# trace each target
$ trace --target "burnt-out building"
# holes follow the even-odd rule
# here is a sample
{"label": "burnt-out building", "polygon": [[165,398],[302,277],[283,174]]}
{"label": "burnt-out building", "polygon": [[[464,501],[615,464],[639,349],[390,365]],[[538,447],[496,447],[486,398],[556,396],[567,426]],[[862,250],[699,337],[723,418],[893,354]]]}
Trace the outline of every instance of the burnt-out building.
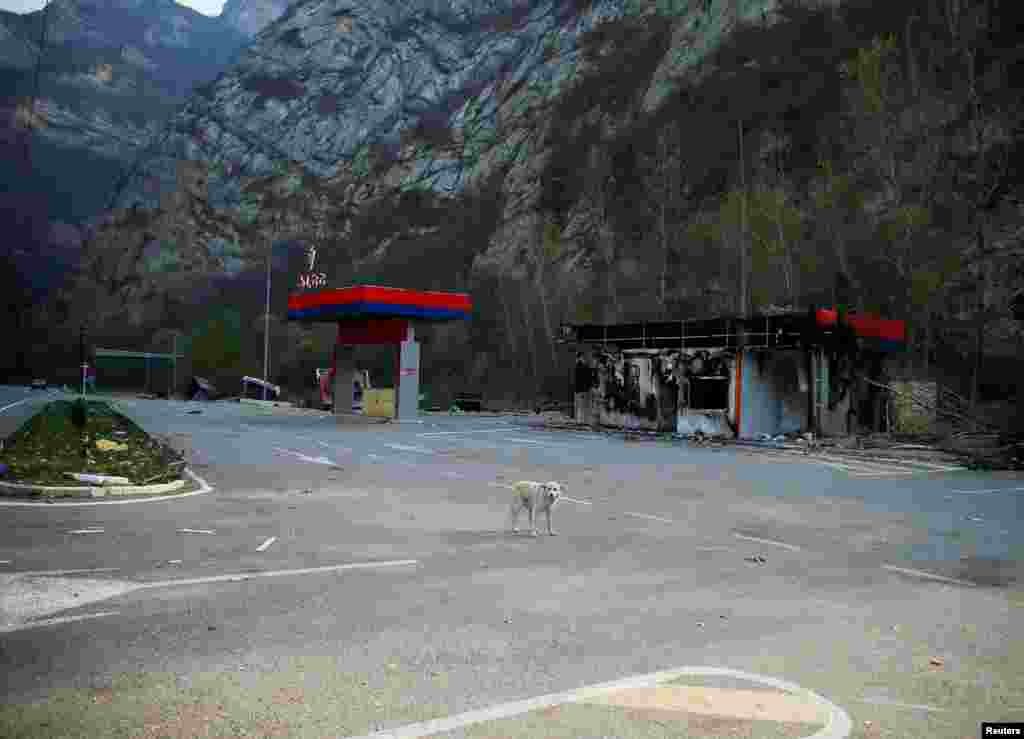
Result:
{"label": "burnt-out building", "polygon": [[865,314],[843,316],[828,308],[751,316],[606,325],[563,325],[562,340],[576,351],[574,410],[576,421],[596,425],[747,438],[810,431],[828,436],[869,428],[877,431],[887,421],[877,393],[884,382],[887,359],[905,346],[905,323]]}

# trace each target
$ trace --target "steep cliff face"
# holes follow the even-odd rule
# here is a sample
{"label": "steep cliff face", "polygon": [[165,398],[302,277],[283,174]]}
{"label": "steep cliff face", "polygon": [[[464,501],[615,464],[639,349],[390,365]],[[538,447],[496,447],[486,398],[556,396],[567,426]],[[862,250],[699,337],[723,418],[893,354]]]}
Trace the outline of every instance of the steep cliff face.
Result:
{"label": "steep cliff face", "polygon": [[[32,185],[52,194],[54,218],[85,217],[102,208],[122,168],[126,168],[158,132],[161,123],[198,83],[211,79],[227,65],[246,38],[217,18],[209,18],[170,0],[53,0],[47,10],[23,15],[5,14],[0,18],[0,94],[6,115],[2,125],[23,130],[28,100],[36,89],[35,70],[44,19],[46,24],[45,44],[34,114]],[[3,167],[0,182],[25,187],[24,174]]]}
{"label": "steep cliff face", "polygon": [[[503,172],[503,196],[526,214],[506,213],[504,230],[479,247],[496,259],[514,257],[517,233],[536,228],[527,211],[540,194],[536,175],[545,162],[550,110],[581,76],[592,74],[599,60],[581,58],[578,40],[609,20],[636,19],[633,32],[648,35],[651,48],[631,85],[629,107],[619,112],[592,109],[608,134],[637,111],[653,107],[679,74],[709,49],[740,15],[754,16],[772,5],[771,0],[643,2],[631,0],[488,0],[416,0],[399,4],[377,0],[297,0],[242,52],[236,65],[194,95],[173,121],[172,132],[123,193],[121,204],[156,205],[162,192],[174,188],[176,161],[206,162],[210,202],[217,207],[238,206],[244,181],[278,172],[284,163],[298,164],[307,174],[348,185],[344,206],[368,202],[390,190],[429,192],[439,196],[461,193],[498,171]],[[379,244],[366,246],[382,256]]]}

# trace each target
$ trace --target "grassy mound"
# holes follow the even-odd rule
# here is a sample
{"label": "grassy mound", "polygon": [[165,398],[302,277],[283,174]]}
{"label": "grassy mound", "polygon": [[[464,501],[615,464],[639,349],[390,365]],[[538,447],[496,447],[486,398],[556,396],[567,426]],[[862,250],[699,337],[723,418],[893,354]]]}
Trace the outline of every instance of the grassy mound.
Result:
{"label": "grassy mound", "polygon": [[116,475],[129,479],[134,484],[155,484],[178,479],[182,468],[181,457],[172,450],[154,440],[129,419],[119,414],[105,402],[60,400],[48,404],[6,440],[0,454],[0,461],[9,467],[4,481],[48,485],[82,485],[65,473],[82,473]]}

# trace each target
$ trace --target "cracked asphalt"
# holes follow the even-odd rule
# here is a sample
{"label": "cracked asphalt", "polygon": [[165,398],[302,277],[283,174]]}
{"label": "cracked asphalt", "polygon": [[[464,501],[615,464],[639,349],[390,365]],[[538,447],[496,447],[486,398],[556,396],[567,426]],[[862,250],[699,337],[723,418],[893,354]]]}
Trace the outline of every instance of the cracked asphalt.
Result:
{"label": "cracked asphalt", "polygon": [[[123,399],[116,406],[149,432],[174,435],[213,492],[193,497],[115,505],[2,505],[0,518],[0,661],[4,666],[0,734],[12,736],[352,736],[680,665],[723,666],[789,680],[821,694],[851,715],[854,737],[976,737],[981,721],[1024,719],[1023,611],[1022,476],[884,463],[844,467],[821,461],[584,433],[558,433],[530,427],[538,418],[426,415],[419,424],[343,427],[325,413],[272,411],[242,404]],[[555,511],[556,536],[519,537],[505,531],[509,483],[518,479],[561,480],[570,498]],[[50,395],[0,387],[0,435],[8,433]],[[708,736],[706,722],[664,724],[619,723],[610,736]],[[488,730],[491,736],[538,736],[537,723],[525,720]],[[550,735],[601,736],[586,717]],[[349,563],[393,563],[366,569],[321,569]],[[747,736],[782,735],[751,724]],[[224,575],[274,573],[234,582]]]}

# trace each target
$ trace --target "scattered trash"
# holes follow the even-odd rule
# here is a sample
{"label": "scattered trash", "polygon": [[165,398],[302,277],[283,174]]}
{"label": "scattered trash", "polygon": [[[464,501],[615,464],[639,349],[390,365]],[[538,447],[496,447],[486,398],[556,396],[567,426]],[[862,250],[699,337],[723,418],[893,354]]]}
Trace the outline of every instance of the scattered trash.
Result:
{"label": "scattered trash", "polygon": [[705,625],[705,623],[701,621],[697,621],[696,626],[699,628],[703,628]]}
{"label": "scattered trash", "polygon": [[215,626],[214,626],[211,625],[207,627],[208,631],[214,631],[218,628]]}
{"label": "scattered trash", "polygon": [[944,665],[944,659],[937,657],[932,657],[929,661],[930,666],[940,667]]}
{"label": "scattered trash", "polygon": [[746,557],[744,559],[749,562],[763,564],[767,561],[765,557],[758,555]]}
{"label": "scattered trash", "polygon": [[313,490],[308,488],[300,491],[302,495],[303,494],[312,494]]}
{"label": "scattered trash", "polygon": [[504,623],[506,624],[510,624],[511,622],[511,618],[507,617],[504,618]]}
{"label": "scattered trash", "polygon": [[116,476],[98,474],[78,473],[64,473],[78,481],[96,485],[131,485],[132,481],[127,478]]}
{"label": "scattered trash", "polygon": [[184,561],[183,560],[177,559],[173,560],[169,560],[167,564],[180,564]]}
{"label": "scattered trash", "polygon": [[980,522],[984,520],[981,516],[973,514],[966,516],[966,520],[974,522]]}
{"label": "scattered trash", "polygon": [[120,443],[106,439],[99,439],[94,442],[96,447],[103,451],[121,451],[126,450],[130,447],[126,444]]}

